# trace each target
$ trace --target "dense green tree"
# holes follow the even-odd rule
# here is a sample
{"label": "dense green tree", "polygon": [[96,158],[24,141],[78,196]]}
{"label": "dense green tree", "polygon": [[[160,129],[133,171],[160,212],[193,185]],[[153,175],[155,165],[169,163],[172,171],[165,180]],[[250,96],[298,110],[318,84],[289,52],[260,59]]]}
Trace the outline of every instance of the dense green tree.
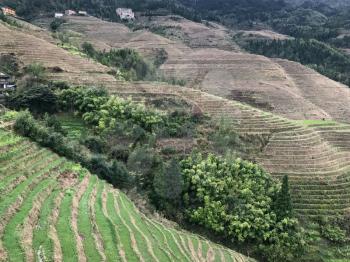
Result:
{"label": "dense green tree", "polygon": [[156,193],[162,198],[168,201],[178,201],[180,198],[183,190],[184,182],[180,167],[176,159],[172,159],[169,164],[167,164],[163,171],[164,172],[159,172],[155,175],[153,185]]}
{"label": "dense green tree", "polygon": [[295,261],[305,251],[306,243],[305,236],[296,219],[291,217],[285,217],[279,221],[274,210],[274,200],[280,193],[278,185],[267,173],[258,166],[252,163],[238,159],[233,161],[212,155],[205,158],[198,153],[185,159],[181,163],[185,184],[184,195],[185,211],[188,219],[192,222],[200,225],[221,236],[234,242],[246,243],[255,243],[261,247],[260,251],[270,261]]}
{"label": "dense green tree", "polygon": [[289,185],[288,177],[287,175],[283,177],[281,190],[279,192],[276,199],[275,204],[275,210],[278,220],[281,220],[287,217],[292,217],[292,211],[293,211],[292,207],[291,194],[290,196]]}
{"label": "dense green tree", "polygon": [[24,109],[28,109],[34,113],[38,114],[48,112],[52,113],[56,111],[58,102],[57,97],[53,90],[47,86],[43,85],[36,85],[34,86],[20,89],[13,93],[8,97],[6,102],[9,107],[18,110]]}

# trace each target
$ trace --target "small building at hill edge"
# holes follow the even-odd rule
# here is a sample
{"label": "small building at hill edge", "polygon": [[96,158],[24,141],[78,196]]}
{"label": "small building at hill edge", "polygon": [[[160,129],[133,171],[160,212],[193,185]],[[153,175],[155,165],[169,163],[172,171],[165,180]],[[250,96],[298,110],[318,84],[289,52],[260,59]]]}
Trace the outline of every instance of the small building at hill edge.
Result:
{"label": "small building at hill edge", "polygon": [[77,14],[76,11],[72,10],[65,10],[65,15],[68,16],[72,16]]}
{"label": "small building at hill edge", "polygon": [[2,13],[7,16],[16,16],[16,11],[13,9],[9,7],[1,7]]}
{"label": "small building at hill edge", "polygon": [[11,77],[1,72],[0,73],[0,91],[7,90],[12,90],[16,89],[16,85],[12,82],[11,81]]}
{"label": "small building at hill edge", "polygon": [[78,11],[78,15],[83,16],[87,16],[88,15],[87,11]]}
{"label": "small building at hill edge", "polygon": [[63,17],[63,13],[55,13],[54,17],[57,18],[62,18]]}
{"label": "small building at hill edge", "polygon": [[135,15],[133,11],[132,10],[132,9],[123,8],[120,8],[116,9],[116,12],[119,17],[123,20],[133,20],[135,19]]}

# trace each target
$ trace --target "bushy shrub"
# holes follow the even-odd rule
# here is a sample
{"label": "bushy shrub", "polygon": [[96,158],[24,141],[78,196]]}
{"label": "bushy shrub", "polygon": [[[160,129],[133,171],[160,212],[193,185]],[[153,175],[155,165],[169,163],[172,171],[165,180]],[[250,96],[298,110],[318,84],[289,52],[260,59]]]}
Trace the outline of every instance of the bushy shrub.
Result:
{"label": "bushy shrub", "polygon": [[62,18],[56,18],[50,23],[50,27],[51,31],[55,32],[59,29],[62,24],[66,23],[66,20]]}
{"label": "bushy shrub", "polygon": [[331,242],[340,243],[344,243],[349,240],[346,235],[346,231],[342,229],[337,225],[331,224],[321,225],[321,235]]}
{"label": "bushy shrub", "polygon": [[28,109],[32,112],[36,113],[55,112],[57,111],[57,97],[52,89],[44,85],[36,85],[20,89],[8,96],[6,102],[9,107],[18,110]]}
{"label": "bushy shrub", "polygon": [[[279,185],[265,171],[255,164],[238,159],[234,161],[211,155],[205,158],[200,154],[195,154],[185,159],[181,163],[185,183],[184,200],[187,218],[192,222],[200,225],[219,235],[240,243],[255,243],[263,247],[259,252],[263,252],[269,261],[291,261],[303,253],[306,245],[305,236],[301,230],[296,219],[287,217],[278,218],[274,211],[274,199],[278,199]],[[278,250],[273,254],[274,249]]]}

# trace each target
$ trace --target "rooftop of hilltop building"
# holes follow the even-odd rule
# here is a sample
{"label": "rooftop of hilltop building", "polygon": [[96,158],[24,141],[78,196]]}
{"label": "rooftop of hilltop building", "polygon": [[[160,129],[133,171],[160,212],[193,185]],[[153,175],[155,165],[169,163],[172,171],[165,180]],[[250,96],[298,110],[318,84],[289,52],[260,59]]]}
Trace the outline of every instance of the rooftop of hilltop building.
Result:
{"label": "rooftop of hilltop building", "polygon": [[11,8],[6,6],[1,6],[0,4],[0,9],[3,14],[9,16],[16,16],[16,12],[15,10]]}

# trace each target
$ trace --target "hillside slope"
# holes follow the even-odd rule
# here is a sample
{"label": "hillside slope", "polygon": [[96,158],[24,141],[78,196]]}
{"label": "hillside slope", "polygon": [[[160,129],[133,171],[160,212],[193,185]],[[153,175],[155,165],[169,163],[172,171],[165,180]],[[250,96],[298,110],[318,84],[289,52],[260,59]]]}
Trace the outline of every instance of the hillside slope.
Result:
{"label": "hillside slope", "polygon": [[1,194],[0,203],[0,261],[139,261],[231,261],[236,262],[253,261],[240,254],[192,234],[176,230],[148,218],[138,211],[124,193],[120,192],[80,167],[60,157],[52,152],[0,128],[0,190]]}
{"label": "hillside slope", "polygon": [[[33,36],[1,25],[2,33],[13,41],[2,38],[0,44],[8,52],[16,52],[19,59],[27,63],[38,61],[51,66],[53,57],[64,67],[70,68],[75,73],[69,72],[51,74],[52,79],[65,80],[71,84],[83,83],[106,86],[111,92],[133,97],[138,100],[145,100],[151,97],[177,96],[201,108],[203,112],[217,119],[224,117],[231,121],[236,131],[246,136],[265,136],[269,139],[263,143],[259,153],[250,156],[250,159],[260,164],[268,171],[277,177],[289,175],[293,192],[294,205],[300,215],[313,216],[321,213],[331,215],[344,212],[350,208],[349,192],[350,158],[350,146],[348,142],[350,126],[327,121],[295,121],[262,111],[250,106],[193,89],[167,85],[160,83],[131,83],[117,82],[105,73],[107,69],[88,60],[72,55],[56,46]],[[346,104],[349,97],[343,87],[298,64],[280,60],[271,60],[264,57],[209,48],[192,50],[180,43],[184,50],[190,50],[193,54],[188,53],[188,60],[181,56],[178,64],[174,63],[174,70],[178,70],[191,77],[191,65],[199,63],[193,70],[200,70],[200,66],[206,66],[215,71],[207,79],[207,91],[222,96],[229,96],[229,91],[224,95],[217,93],[216,87],[226,88],[224,81],[231,81],[231,86],[245,88],[242,92],[257,85],[261,80],[263,88],[257,90],[278,90],[273,97],[268,91],[264,95],[280,107],[272,108],[262,100],[255,99],[253,104],[267,111],[280,112],[284,115],[289,115],[296,119],[334,118],[346,122],[349,108]],[[99,76],[110,77],[106,79],[92,76],[85,70],[86,66],[96,66],[100,71]],[[298,77],[308,80],[305,90],[293,85]],[[103,36],[107,34],[104,28],[105,22],[100,20],[98,41],[103,41]],[[303,101],[303,96],[311,100],[320,97],[318,104]],[[142,40],[139,46],[152,50],[152,45],[146,45],[147,40]],[[326,80],[325,85],[319,83],[315,86],[315,78]],[[335,100],[329,101],[325,97],[338,93]],[[230,79],[227,71],[227,67],[236,72]],[[28,40],[35,41],[35,45],[20,44]],[[248,101],[243,92],[239,100]],[[96,18],[83,18],[90,23]],[[52,53],[42,51],[48,46]],[[78,61],[86,63],[83,67],[79,66]],[[170,57],[168,63],[164,65],[164,69],[172,61]],[[65,79],[63,77],[72,75],[76,76]],[[115,24],[107,23],[112,29]],[[172,43],[166,47],[172,49]],[[318,85],[324,92],[318,91]],[[300,82],[300,87],[306,83]],[[256,91],[252,96],[256,98]],[[153,37],[148,31],[146,34]]]}
{"label": "hillside slope", "polygon": [[[108,47],[127,47],[134,48],[146,56],[155,55],[157,49],[162,48],[168,53],[168,60],[161,66],[161,70],[165,76],[187,80],[187,87],[201,90],[225,98],[242,102],[267,111],[292,119],[335,119],[342,122],[350,122],[350,108],[346,105],[350,104],[350,89],[321,75],[316,72],[294,62],[275,60],[260,56],[244,53],[236,49],[234,45],[228,48],[228,34],[222,26],[218,29],[179,18],[177,19],[152,17],[151,24],[159,24],[165,36],[171,38],[171,40],[144,30],[132,32],[122,24],[105,22],[91,17],[75,17],[69,19],[68,23],[64,25],[64,30],[78,32],[81,36],[80,42],[89,41],[102,49]],[[336,96],[330,101],[326,98]],[[211,39],[205,43],[206,38]]]}

